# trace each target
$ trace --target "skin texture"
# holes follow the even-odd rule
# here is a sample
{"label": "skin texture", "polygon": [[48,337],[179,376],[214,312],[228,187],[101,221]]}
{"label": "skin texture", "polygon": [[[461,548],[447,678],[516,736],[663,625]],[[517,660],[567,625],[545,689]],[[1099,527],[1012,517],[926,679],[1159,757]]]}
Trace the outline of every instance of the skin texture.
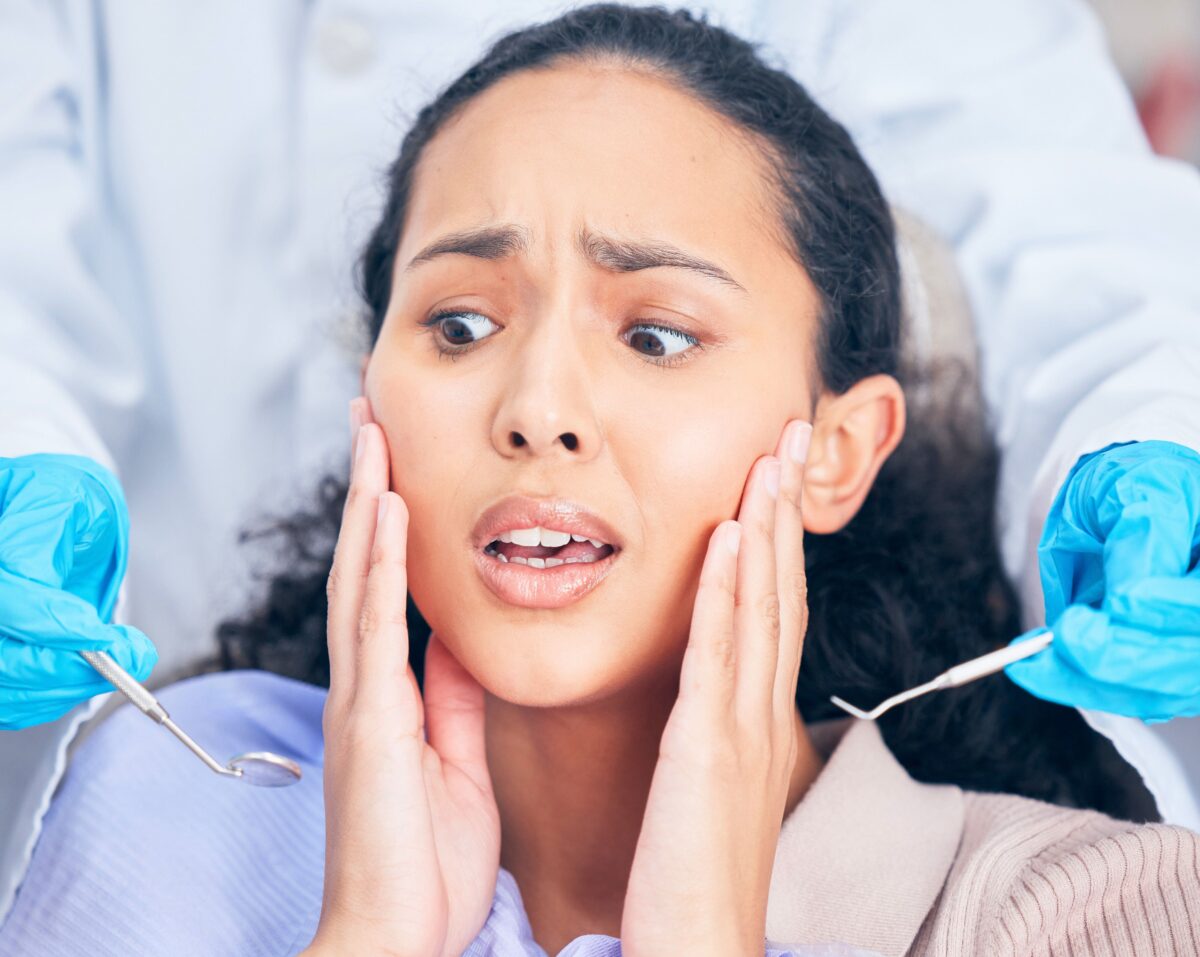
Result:
{"label": "skin texture", "polygon": [[[626,953],[761,953],[767,889],[780,824],[820,768],[792,701],[804,627],[802,530],[833,532],[851,519],[904,429],[903,397],[894,379],[876,375],[833,397],[812,376],[819,296],[781,238],[762,147],[666,80],[612,64],[573,64],[509,77],[475,99],[432,141],[418,168],[397,260],[392,300],[352,413],[358,456],[330,587],[331,692],[326,712],[327,863],[325,904],[314,950],[352,946],[406,954],[460,953],[487,916],[498,859],[518,880],[537,940],[551,954],[584,932],[621,935]],[[486,507],[513,492],[570,499],[603,516],[621,535],[622,554],[600,587],[565,609],[534,610],[507,605],[487,590],[475,571],[469,533]],[[579,236],[673,246],[720,267],[733,283],[675,266],[620,272],[586,254]],[[453,253],[412,261],[449,233],[513,226],[523,242],[497,259]],[[406,665],[405,587],[433,627],[423,704]],[[787,456],[788,441],[812,422],[806,466]],[[468,324],[421,325],[441,308],[471,314]],[[736,556],[718,541],[735,517],[743,531]],[[438,353],[473,335],[479,340],[452,359]],[[761,479],[767,468],[779,469],[778,499]],[[680,357],[671,367],[654,363],[655,346]],[[663,323],[699,340],[639,327]]]}

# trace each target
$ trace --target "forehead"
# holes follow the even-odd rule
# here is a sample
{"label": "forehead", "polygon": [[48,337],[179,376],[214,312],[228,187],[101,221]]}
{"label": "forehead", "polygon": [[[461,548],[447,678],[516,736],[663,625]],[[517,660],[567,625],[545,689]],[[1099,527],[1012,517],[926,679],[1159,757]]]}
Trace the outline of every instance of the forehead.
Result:
{"label": "forehead", "polygon": [[437,233],[498,221],[527,224],[535,241],[553,242],[586,228],[622,236],[654,236],[712,252],[734,267],[767,259],[793,262],[780,238],[771,172],[758,141],[666,79],[615,65],[572,64],[517,73],[475,98],[429,143],[416,171],[400,253],[402,261]]}

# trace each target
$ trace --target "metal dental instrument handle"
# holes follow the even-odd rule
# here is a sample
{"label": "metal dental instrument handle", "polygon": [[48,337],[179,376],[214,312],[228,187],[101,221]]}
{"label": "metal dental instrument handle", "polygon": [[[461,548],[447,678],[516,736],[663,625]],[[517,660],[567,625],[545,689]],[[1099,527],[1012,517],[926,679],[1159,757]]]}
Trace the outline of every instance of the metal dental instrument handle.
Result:
{"label": "metal dental instrument handle", "polygon": [[79,653],[107,680],[123,694],[140,710],[159,724],[163,725],[177,737],[213,771],[224,776],[241,777],[242,771],[228,768],[219,763],[188,735],[174,723],[165,709],[150,692],[119,665],[106,651],[84,651]]}
{"label": "metal dental instrument handle", "polygon": [[1043,634],[1015,645],[1010,645],[953,667],[925,683],[892,696],[868,712],[854,706],[837,696],[831,696],[830,701],[838,707],[857,718],[874,721],[894,707],[928,693],[962,685],[1002,670],[1010,664],[1032,656],[1047,648],[1053,640],[1053,633],[1048,631]]}
{"label": "metal dental instrument handle", "polygon": [[107,680],[141,711],[173,734],[207,766],[217,774],[228,777],[243,778],[246,782],[263,786],[283,786],[300,780],[302,770],[294,761],[268,752],[252,752],[233,758],[228,765],[222,765],[198,744],[171,719],[167,711],[149,691],[119,665],[107,652],[82,650],[80,654]]}

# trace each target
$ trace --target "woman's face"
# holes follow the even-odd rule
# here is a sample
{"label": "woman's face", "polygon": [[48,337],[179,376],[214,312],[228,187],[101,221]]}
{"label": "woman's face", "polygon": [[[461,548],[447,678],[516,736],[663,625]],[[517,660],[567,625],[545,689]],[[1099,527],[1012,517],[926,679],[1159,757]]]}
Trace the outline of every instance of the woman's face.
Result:
{"label": "woman's face", "polygon": [[[809,398],[818,295],[783,243],[767,169],[756,149],[734,126],[664,80],[611,67],[574,65],[511,76],[471,102],[429,145],[416,171],[387,315],[366,372],[365,392],[391,446],[392,485],[410,508],[409,578],[412,597],[439,637],[489,692],[517,704],[547,706],[598,700],[678,673],[707,539],[718,522],[736,516],[747,474],[757,457],[772,452],[788,419],[813,417]],[[583,560],[541,569],[490,555],[534,555],[515,542],[491,546],[502,529],[532,527],[540,516],[550,530],[603,529],[599,552],[585,541],[545,555],[578,554]],[[488,511],[507,502],[517,511]]]}

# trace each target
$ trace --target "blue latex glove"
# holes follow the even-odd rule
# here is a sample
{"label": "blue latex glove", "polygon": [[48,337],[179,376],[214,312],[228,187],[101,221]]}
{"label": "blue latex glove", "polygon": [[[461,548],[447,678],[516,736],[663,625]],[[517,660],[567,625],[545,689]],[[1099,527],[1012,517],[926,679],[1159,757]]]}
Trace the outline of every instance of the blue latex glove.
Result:
{"label": "blue latex glove", "polygon": [[[1021,687],[1049,701],[1157,721],[1200,713],[1200,454],[1171,442],[1148,441],[1116,445],[1080,458],[1064,482],[1049,513],[1038,550],[1046,614],[1055,638],[1048,650],[1008,667],[1005,672]],[[1039,629],[1015,640],[1022,641],[1046,629]]]}
{"label": "blue latex glove", "polygon": [[48,454],[0,459],[0,729],[13,730],[57,719],[83,700],[114,689],[77,652],[81,650],[105,650],[138,679],[146,679],[157,660],[157,652],[145,634],[128,626],[108,624],[126,568],[129,520],[122,491],[114,475],[87,457]]}

